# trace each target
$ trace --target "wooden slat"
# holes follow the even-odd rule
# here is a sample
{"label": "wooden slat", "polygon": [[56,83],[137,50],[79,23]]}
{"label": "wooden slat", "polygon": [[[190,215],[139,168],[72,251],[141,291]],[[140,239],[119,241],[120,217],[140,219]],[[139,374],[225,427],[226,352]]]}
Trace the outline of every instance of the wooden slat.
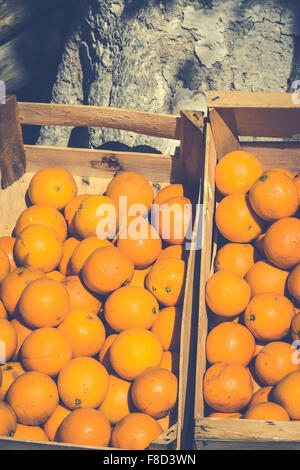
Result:
{"label": "wooden slat", "polygon": [[54,125],[78,127],[103,127],[120,129],[153,136],[178,140],[180,139],[180,117],[171,115],[107,107],[43,103],[30,103],[20,102],[18,104],[19,112],[22,124],[39,125]]}
{"label": "wooden slat", "polygon": [[203,160],[202,155],[204,145],[203,141],[204,125],[204,120],[203,113],[198,111],[181,111],[181,136],[180,155],[183,171],[186,178],[199,184],[203,168],[202,167]]}
{"label": "wooden slat", "polygon": [[214,142],[215,147],[217,154],[218,159],[222,158],[225,155],[230,151],[239,150],[240,146],[238,136],[237,128],[233,111],[229,109],[224,111],[222,114],[219,110],[211,109],[209,116]]}
{"label": "wooden slat", "polygon": [[241,144],[241,149],[249,152],[256,156],[260,161],[264,170],[270,169],[271,168],[282,167],[287,169],[296,175],[300,172],[300,142],[246,142]]}
{"label": "wooden slat", "polygon": [[169,155],[137,153],[133,152],[116,152],[104,150],[83,149],[32,145],[25,145],[27,168],[28,172],[35,172],[42,168],[49,166],[65,166],[73,175],[112,178],[116,171],[135,171],[140,173],[152,181],[157,181],[172,182],[181,180],[180,162],[179,158],[173,158]]}
{"label": "wooden slat", "polygon": [[208,91],[208,95],[207,104],[208,108],[258,108],[287,109],[300,108],[300,104],[293,104],[293,93],[273,92],[264,92],[266,93],[258,92],[240,92],[212,91]]}

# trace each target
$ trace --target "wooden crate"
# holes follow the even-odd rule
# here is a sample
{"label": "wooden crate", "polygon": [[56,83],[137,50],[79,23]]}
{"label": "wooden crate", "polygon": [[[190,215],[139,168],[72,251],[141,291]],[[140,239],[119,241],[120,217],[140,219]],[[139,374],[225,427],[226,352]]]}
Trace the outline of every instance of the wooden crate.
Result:
{"label": "wooden crate", "polygon": [[293,135],[300,134],[300,105],[293,104],[291,93],[252,93],[211,91],[208,96],[208,121],[206,127],[203,212],[204,216],[202,239],[199,312],[197,351],[197,364],[195,400],[195,425],[194,440],[196,449],[300,449],[300,425],[297,421],[281,422],[251,420],[206,418],[204,414],[203,383],[203,376],[207,367],[205,355],[205,346],[208,327],[208,320],[205,299],[205,283],[213,273],[214,257],[218,246],[217,233],[214,223],[214,217],[216,204],[214,175],[216,165],[219,159],[230,151],[241,149],[251,152],[260,160],[264,170],[274,167],[285,167],[295,174],[300,171],[300,142],[291,139]]}
{"label": "wooden crate", "polygon": [[[32,175],[41,168],[52,166],[64,167],[74,175],[80,193],[103,193],[117,170],[135,171],[140,173],[150,180],[156,190],[172,182],[183,182],[186,193],[196,206],[201,196],[199,190],[203,169],[201,148],[203,141],[203,116],[201,112],[193,111],[182,111],[180,116],[167,115],[120,109],[69,105],[25,103],[17,103],[15,96],[8,96],[6,104],[0,106],[0,160],[3,189],[0,193],[0,235],[10,235],[17,217],[26,206],[26,192]],[[158,137],[178,140],[180,147],[180,157],[173,157],[168,155],[71,148],[23,145],[20,125],[44,125],[110,127]],[[178,419],[176,424],[151,444],[150,449],[179,448],[192,447],[191,405],[194,389],[188,380],[188,374],[195,361],[195,352],[193,348],[196,343],[195,333],[196,318],[198,313],[197,296],[198,289],[194,288],[194,273],[199,253],[191,249],[188,262],[181,336],[178,411]],[[54,443],[40,443],[20,441],[10,438],[1,438],[0,449],[10,448],[19,449],[28,448],[51,449],[78,448],[78,446]],[[199,206],[195,214],[194,228],[199,220]]]}

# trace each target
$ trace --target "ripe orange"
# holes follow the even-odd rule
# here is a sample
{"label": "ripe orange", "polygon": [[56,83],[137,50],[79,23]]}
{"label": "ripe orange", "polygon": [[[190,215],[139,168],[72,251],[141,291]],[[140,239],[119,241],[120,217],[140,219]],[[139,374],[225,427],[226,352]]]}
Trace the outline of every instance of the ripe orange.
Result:
{"label": "ripe orange", "polygon": [[259,404],[257,403],[262,403],[270,401],[270,396],[273,389],[273,387],[271,386],[265,386],[263,387],[262,387],[254,393],[251,400],[249,404],[249,408],[254,405]]}
{"label": "ripe orange", "polygon": [[296,186],[298,194],[299,199],[300,201],[300,174],[298,174],[294,177],[293,181]]}
{"label": "ripe orange", "polygon": [[300,264],[299,264],[297,265],[296,265],[288,276],[287,285],[289,293],[295,300],[299,302],[300,300]]}
{"label": "ripe orange", "polygon": [[41,372],[54,378],[60,371],[72,358],[72,350],[70,342],[57,328],[45,327],[33,331],[25,340],[21,349],[21,357],[24,367],[28,370],[33,370]]}
{"label": "ripe orange", "polygon": [[118,221],[117,207],[114,201],[109,197],[101,195],[91,195],[81,202],[77,209],[73,220],[73,224],[75,232],[79,237],[84,238],[95,236],[102,239],[113,238],[116,231],[116,225]]}
{"label": "ripe orange", "polygon": [[17,362],[8,362],[4,364],[0,366],[0,367],[2,374],[2,381],[0,389],[0,400],[4,400],[5,398],[6,393],[10,386],[18,376],[24,373],[25,373],[25,371],[22,366],[21,363]]}
{"label": "ripe orange", "polygon": [[253,297],[245,311],[244,316],[244,322],[246,326],[258,340],[265,341],[275,341],[283,338],[288,335],[292,319],[295,313],[295,308],[288,298],[278,294],[266,293],[268,294],[260,294]]}
{"label": "ripe orange", "polygon": [[243,416],[242,414],[238,412],[234,413],[227,413],[217,412],[213,412],[208,415],[208,418],[213,418],[224,419],[228,418],[229,419],[239,419],[243,418]]}
{"label": "ripe orange", "polygon": [[34,268],[47,272],[53,271],[59,264],[63,255],[63,243],[60,237],[54,229],[45,225],[39,224],[33,224],[26,227],[17,238],[14,247],[14,254],[17,264]]}
{"label": "ripe orange", "polygon": [[113,342],[110,348],[110,362],[115,372],[121,377],[127,380],[133,380],[140,374],[149,368],[158,367],[162,359],[163,349],[158,339],[153,333],[148,330],[140,328],[136,328],[122,331]]}
{"label": "ripe orange", "polygon": [[157,421],[162,428],[163,430],[163,432],[167,432],[171,427],[177,423],[177,415],[174,409],[173,411],[164,417],[157,420]]}
{"label": "ripe orange", "polygon": [[259,260],[249,269],[245,276],[245,279],[251,288],[251,292],[252,296],[260,294],[269,293],[284,295],[285,293],[287,280],[289,273],[287,270],[281,269],[275,266],[267,260]]}
{"label": "ripe orange", "polygon": [[151,330],[159,339],[163,347],[164,351],[173,350],[178,351],[180,346],[181,321],[182,319],[182,307],[167,307],[160,310],[155,320]]}
{"label": "ripe orange", "polygon": [[292,339],[295,341],[296,341],[300,339],[300,312],[298,312],[293,318],[291,323],[291,327],[290,331]]}
{"label": "ripe orange", "polygon": [[299,204],[298,194],[297,189],[292,179],[288,176],[281,172],[270,170],[268,170],[259,177],[252,186],[249,192],[249,199],[252,207],[259,216],[265,220],[270,221],[292,216],[297,211]]}
{"label": "ripe orange", "polygon": [[217,272],[209,278],[206,284],[206,301],[208,306],[215,314],[227,317],[232,317],[239,314],[244,311],[250,301],[251,293],[251,289],[247,282],[238,275],[230,271],[221,270]]}
{"label": "ripe orange", "polygon": [[10,264],[8,256],[6,252],[1,248],[0,249],[0,284],[5,279],[10,271]]}
{"label": "ripe orange", "polygon": [[186,266],[185,261],[174,258],[162,258],[153,265],[146,277],[146,288],[157,298],[158,302],[164,306],[174,306],[183,304],[186,271]]}
{"label": "ripe orange", "polygon": [[15,236],[18,237],[24,229],[30,225],[35,224],[40,224],[48,226],[55,230],[60,236],[63,241],[67,238],[67,225],[65,220],[62,214],[58,210],[53,207],[48,207],[41,205],[32,205],[24,210],[20,215],[16,223],[14,231]]}
{"label": "ripe orange", "polygon": [[58,326],[66,317],[70,311],[70,300],[68,292],[65,286],[59,282],[47,278],[34,281],[25,288],[20,298],[18,307],[21,316],[26,325],[27,325],[31,328],[52,327]]}
{"label": "ripe orange", "polygon": [[50,441],[55,441],[58,439],[57,432],[58,429],[65,417],[71,413],[71,410],[70,410],[65,407],[61,405],[58,405],[58,406],[50,418],[43,424],[43,428],[47,435]]}
{"label": "ripe orange", "polygon": [[46,278],[45,273],[40,270],[33,268],[17,268],[9,274],[1,285],[0,291],[1,299],[7,311],[10,315],[16,315],[17,311],[17,305],[22,293],[26,286],[35,280],[39,279]]}
{"label": "ripe orange", "polygon": [[206,345],[206,354],[208,362],[212,364],[219,362],[234,363],[246,366],[248,365],[254,355],[255,349],[255,339],[249,330],[244,326],[240,324],[231,322],[223,322],[212,329],[207,336]]}
{"label": "ripe orange", "polygon": [[63,248],[63,255],[59,264],[59,270],[64,276],[71,275],[72,273],[71,262],[71,258],[73,253],[75,249],[78,245],[80,243],[79,240],[73,237],[71,237],[64,241]]}
{"label": "ripe orange", "polygon": [[103,345],[99,353],[99,360],[110,374],[113,371],[111,366],[109,357],[110,353],[110,348],[113,342],[117,337],[119,335],[115,334],[110,334],[112,335],[107,336]]}
{"label": "ripe orange", "polygon": [[113,425],[120,421],[124,417],[129,414],[132,408],[130,391],[131,383],[114,375],[109,375],[109,386],[108,393],[104,401],[99,409],[100,409],[112,425]]}
{"label": "ripe orange", "polygon": [[57,270],[54,270],[46,274],[47,278],[58,281],[59,282],[63,281],[65,278],[65,277],[61,272]]}
{"label": "ripe orange", "polygon": [[95,408],[101,405],[105,398],[108,392],[109,380],[107,371],[102,364],[95,359],[90,357],[78,357],[73,359],[63,367],[58,376],[57,383],[60,397],[65,406],[73,410],[77,408]]}
{"label": "ripe orange", "polygon": [[248,191],[256,180],[263,172],[262,167],[257,158],[248,152],[239,150],[237,151],[232,151],[221,158],[216,167],[215,174],[215,180],[218,190],[223,194],[247,193]]}
{"label": "ripe orange", "polygon": [[255,213],[251,207],[247,195],[243,194],[233,194],[223,198],[217,206],[215,214],[215,221],[218,229],[222,236],[231,242],[242,243],[248,243],[252,241],[261,234],[263,226],[262,221]]}
{"label": "ripe orange", "polygon": [[261,233],[254,241],[254,244],[257,249],[260,253],[260,254],[264,256],[264,243],[265,233]]}
{"label": "ripe orange", "polygon": [[142,328],[149,329],[154,323],[159,312],[159,305],[155,297],[147,290],[141,287],[133,286],[125,286],[113,292],[107,299],[104,306],[104,314],[106,322],[116,331],[119,332],[131,328]]}
{"label": "ripe orange", "polygon": [[255,371],[258,379],[266,385],[274,385],[289,373],[300,369],[300,365],[294,361],[294,353],[298,350],[288,343],[277,341],[273,341],[264,346],[257,355],[255,361]]}
{"label": "ripe orange", "polygon": [[85,309],[77,309],[70,312],[63,322],[59,325],[58,330],[66,336],[71,344],[72,354],[73,358],[83,356],[95,356],[100,350],[104,344],[106,332],[103,324],[97,315]]}
{"label": "ripe orange", "polygon": [[58,405],[59,399],[57,387],[53,379],[47,375],[37,371],[29,371],[17,377],[8,390],[6,397],[7,402],[13,409],[17,416],[19,423],[27,425],[40,425],[47,421],[54,412]]}
{"label": "ripe orange", "polygon": [[64,418],[57,431],[58,441],[61,442],[86,446],[107,446],[109,443],[111,435],[111,427],[108,420],[101,411],[89,408],[74,410]]}
{"label": "ripe orange", "polygon": [[131,280],[128,285],[133,286],[135,286],[145,288],[145,280],[148,273],[151,268],[151,266],[147,267],[149,268],[141,269],[135,269]]}
{"label": "ripe orange", "polygon": [[204,397],[207,405],[216,410],[222,412],[235,412],[244,408],[251,400],[253,392],[253,386],[251,376],[249,370],[238,364],[234,364],[219,362],[209,367],[206,372],[204,378]]}
{"label": "ripe orange", "polygon": [[286,421],[290,420],[289,416],[285,409],[281,406],[275,403],[269,402],[265,402],[263,403],[259,403],[250,407],[246,412],[243,419],[267,420]]}
{"label": "ripe orange", "polygon": [[35,426],[31,425],[29,426],[18,423],[17,426],[14,436],[15,439],[22,439],[36,441],[49,441],[48,437],[44,430],[39,426]]}
{"label": "ripe orange", "polygon": [[0,319],[0,351],[1,363],[3,363],[3,359],[5,359],[5,362],[9,361],[12,357],[16,351],[18,342],[17,338],[17,334],[15,329],[11,322],[6,319]]}
{"label": "ripe orange", "polygon": [[182,197],[184,196],[184,192],[183,185],[181,184],[171,184],[159,190],[155,197],[153,201],[153,205],[160,205],[162,204],[171,198],[176,197]]}
{"label": "ripe orange", "polygon": [[163,249],[162,250],[158,258],[156,259],[160,259],[165,257],[170,258],[176,258],[185,260],[187,257],[187,253],[185,250],[184,245],[170,245]]}
{"label": "ripe orange", "polygon": [[2,248],[7,254],[9,259],[10,265],[10,269],[11,271],[17,268],[16,267],[16,266],[13,253],[13,250],[16,239],[15,237],[7,236],[3,236],[1,237],[0,238],[0,248]]}
{"label": "ripe orange", "polygon": [[38,171],[32,178],[29,185],[28,192],[29,197],[32,203],[43,205],[49,207],[53,207],[59,210],[63,209],[69,201],[77,195],[77,185],[72,175],[64,168],[45,168]]}
{"label": "ripe orange", "polygon": [[105,247],[97,249],[89,256],[82,269],[82,278],[86,286],[94,292],[102,295],[106,295],[126,284],[131,280],[134,270],[134,265],[131,259],[126,256],[123,252],[116,247],[112,246],[113,247]]}
{"label": "ripe orange", "polygon": [[159,423],[152,417],[143,413],[130,413],[118,422],[113,429],[111,443],[112,447],[130,450],[145,450],[153,440],[163,433],[163,430]]}
{"label": "ripe orange", "polygon": [[109,240],[105,240],[101,239],[96,236],[91,236],[93,237],[88,237],[80,241],[80,242],[75,248],[70,260],[71,270],[72,274],[79,274],[85,262],[92,253],[98,248],[106,247],[108,246],[112,246],[112,244]]}
{"label": "ripe orange", "polygon": [[86,198],[90,196],[90,194],[82,194],[76,196],[69,201],[64,208],[64,217],[67,223],[68,229],[70,233],[70,234],[74,235],[75,231],[74,222],[74,217],[77,210],[79,206]]}
{"label": "ripe orange", "polygon": [[266,232],[266,235],[264,241],[264,249],[267,259],[276,266],[282,269],[290,269],[298,263],[300,262],[300,220],[296,218],[291,217],[278,220],[271,225]]}
{"label": "ripe orange", "polygon": [[96,314],[99,312],[102,306],[102,302],[97,295],[90,291],[82,282],[80,277],[76,275],[71,276],[67,276],[62,282],[63,286],[67,289],[69,295],[71,307],[70,306],[71,310],[80,309],[86,309]]}
{"label": "ripe orange", "polygon": [[117,243],[117,247],[129,258],[131,259],[137,269],[143,269],[149,267],[158,257],[161,251],[162,245],[161,239],[158,233],[152,225],[148,224],[143,217],[138,217],[132,221],[129,225],[121,230],[119,236]]}
{"label": "ripe orange", "polygon": [[215,271],[225,270],[234,272],[240,276],[244,277],[248,270],[252,267],[259,257],[257,252],[253,245],[248,244],[232,243],[228,243],[221,247],[218,251],[216,255],[214,264],[215,268]]}
{"label": "ripe orange", "polygon": [[0,299],[0,318],[8,319],[7,318],[7,312],[4,306],[2,301]]}
{"label": "ripe orange", "polygon": [[172,372],[178,377],[179,373],[179,363],[180,359],[179,352],[175,351],[164,351],[163,353],[162,360],[159,366],[160,368],[164,368]]}
{"label": "ripe orange", "polygon": [[284,408],[287,412],[289,416],[292,420],[300,420],[300,371],[296,371],[290,373],[284,377],[283,377],[281,381],[276,384],[273,391],[273,400]]}
{"label": "ripe orange", "polygon": [[162,239],[168,243],[178,245],[183,244],[189,230],[191,230],[192,214],[192,208],[191,201],[185,197],[180,197],[176,196],[169,199],[162,203],[157,211],[155,224]]}
{"label": "ripe orange", "polygon": [[19,353],[20,350],[24,341],[27,337],[27,336],[31,334],[32,330],[26,326],[20,317],[15,318],[11,319],[11,323],[14,327],[16,331],[17,335],[17,347],[15,352],[12,357],[12,360],[16,361],[18,359]]}
{"label": "ripe orange", "polygon": [[132,385],[131,393],[134,405],[138,410],[151,416],[157,419],[164,417],[174,408],[177,400],[177,393],[178,385],[176,376],[171,372],[166,369],[160,368],[153,368],[144,372],[136,377]]}
{"label": "ripe orange", "polygon": [[0,401],[0,436],[11,437],[13,436],[16,430],[17,426],[17,418],[15,413],[13,409],[6,403],[2,401]]}

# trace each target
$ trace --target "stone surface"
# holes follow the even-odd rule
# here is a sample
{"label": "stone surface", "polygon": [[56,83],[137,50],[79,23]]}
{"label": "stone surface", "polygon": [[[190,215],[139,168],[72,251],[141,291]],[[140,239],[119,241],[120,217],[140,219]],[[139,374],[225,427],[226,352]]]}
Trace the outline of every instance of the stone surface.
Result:
{"label": "stone surface", "polygon": [[[293,80],[300,79],[299,13],[297,0],[247,0],[241,1],[229,0],[84,0],[80,4],[73,32],[66,44],[53,92],[53,101],[57,102],[118,107],[158,112],[178,113],[180,109],[205,109],[207,89],[262,91],[287,91]],[[110,129],[93,129],[88,129],[88,146],[97,147],[109,142],[121,142],[131,147],[147,145],[161,152],[174,152],[174,143],[164,139],[158,139]],[[71,128],[60,128],[41,129],[39,144],[67,145]]]}

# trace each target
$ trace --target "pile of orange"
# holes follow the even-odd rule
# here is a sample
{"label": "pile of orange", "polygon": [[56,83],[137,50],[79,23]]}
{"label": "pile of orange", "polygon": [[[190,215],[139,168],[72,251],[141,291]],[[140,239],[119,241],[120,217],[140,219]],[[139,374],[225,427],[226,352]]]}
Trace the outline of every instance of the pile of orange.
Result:
{"label": "pile of orange", "polygon": [[[81,445],[110,446],[128,449],[144,449],[173,423],[177,404],[181,319],[186,270],[185,253],[183,245],[190,216],[177,210],[189,201],[184,195],[182,185],[170,185],[155,193],[151,184],[141,175],[131,172],[118,173],[109,184],[105,194],[78,194],[77,182],[67,170],[60,168],[44,168],[32,177],[28,190],[30,205],[19,215],[11,236],[0,236],[0,435],[23,439],[56,441]],[[165,241],[161,236],[165,205],[172,206],[173,201],[177,208],[172,214],[169,238]],[[120,196],[127,197],[128,213],[120,208],[121,217],[112,217],[118,213]],[[134,217],[130,212],[130,204],[138,204],[144,208]],[[145,217],[153,207],[156,216],[152,227]],[[179,224],[183,228],[181,237],[174,236]],[[134,237],[131,225],[136,223],[138,236]]]}
{"label": "pile of orange", "polygon": [[209,318],[209,330],[206,342],[207,369],[205,374],[203,387],[207,416],[217,418],[232,418],[272,420],[300,420],[300,357],[298,353],[298,343],[300,336],[300,235],[299,205],[300,201],[299,178],[284,168],[274,168],[264,171],[258,159],[246,151],[233,151],[221,158],[216,167],[215,180],[220,197],[215,211],[215,221],[219,234],[219,245],[214,262],[215,273],[206,282],[206,300]]}

